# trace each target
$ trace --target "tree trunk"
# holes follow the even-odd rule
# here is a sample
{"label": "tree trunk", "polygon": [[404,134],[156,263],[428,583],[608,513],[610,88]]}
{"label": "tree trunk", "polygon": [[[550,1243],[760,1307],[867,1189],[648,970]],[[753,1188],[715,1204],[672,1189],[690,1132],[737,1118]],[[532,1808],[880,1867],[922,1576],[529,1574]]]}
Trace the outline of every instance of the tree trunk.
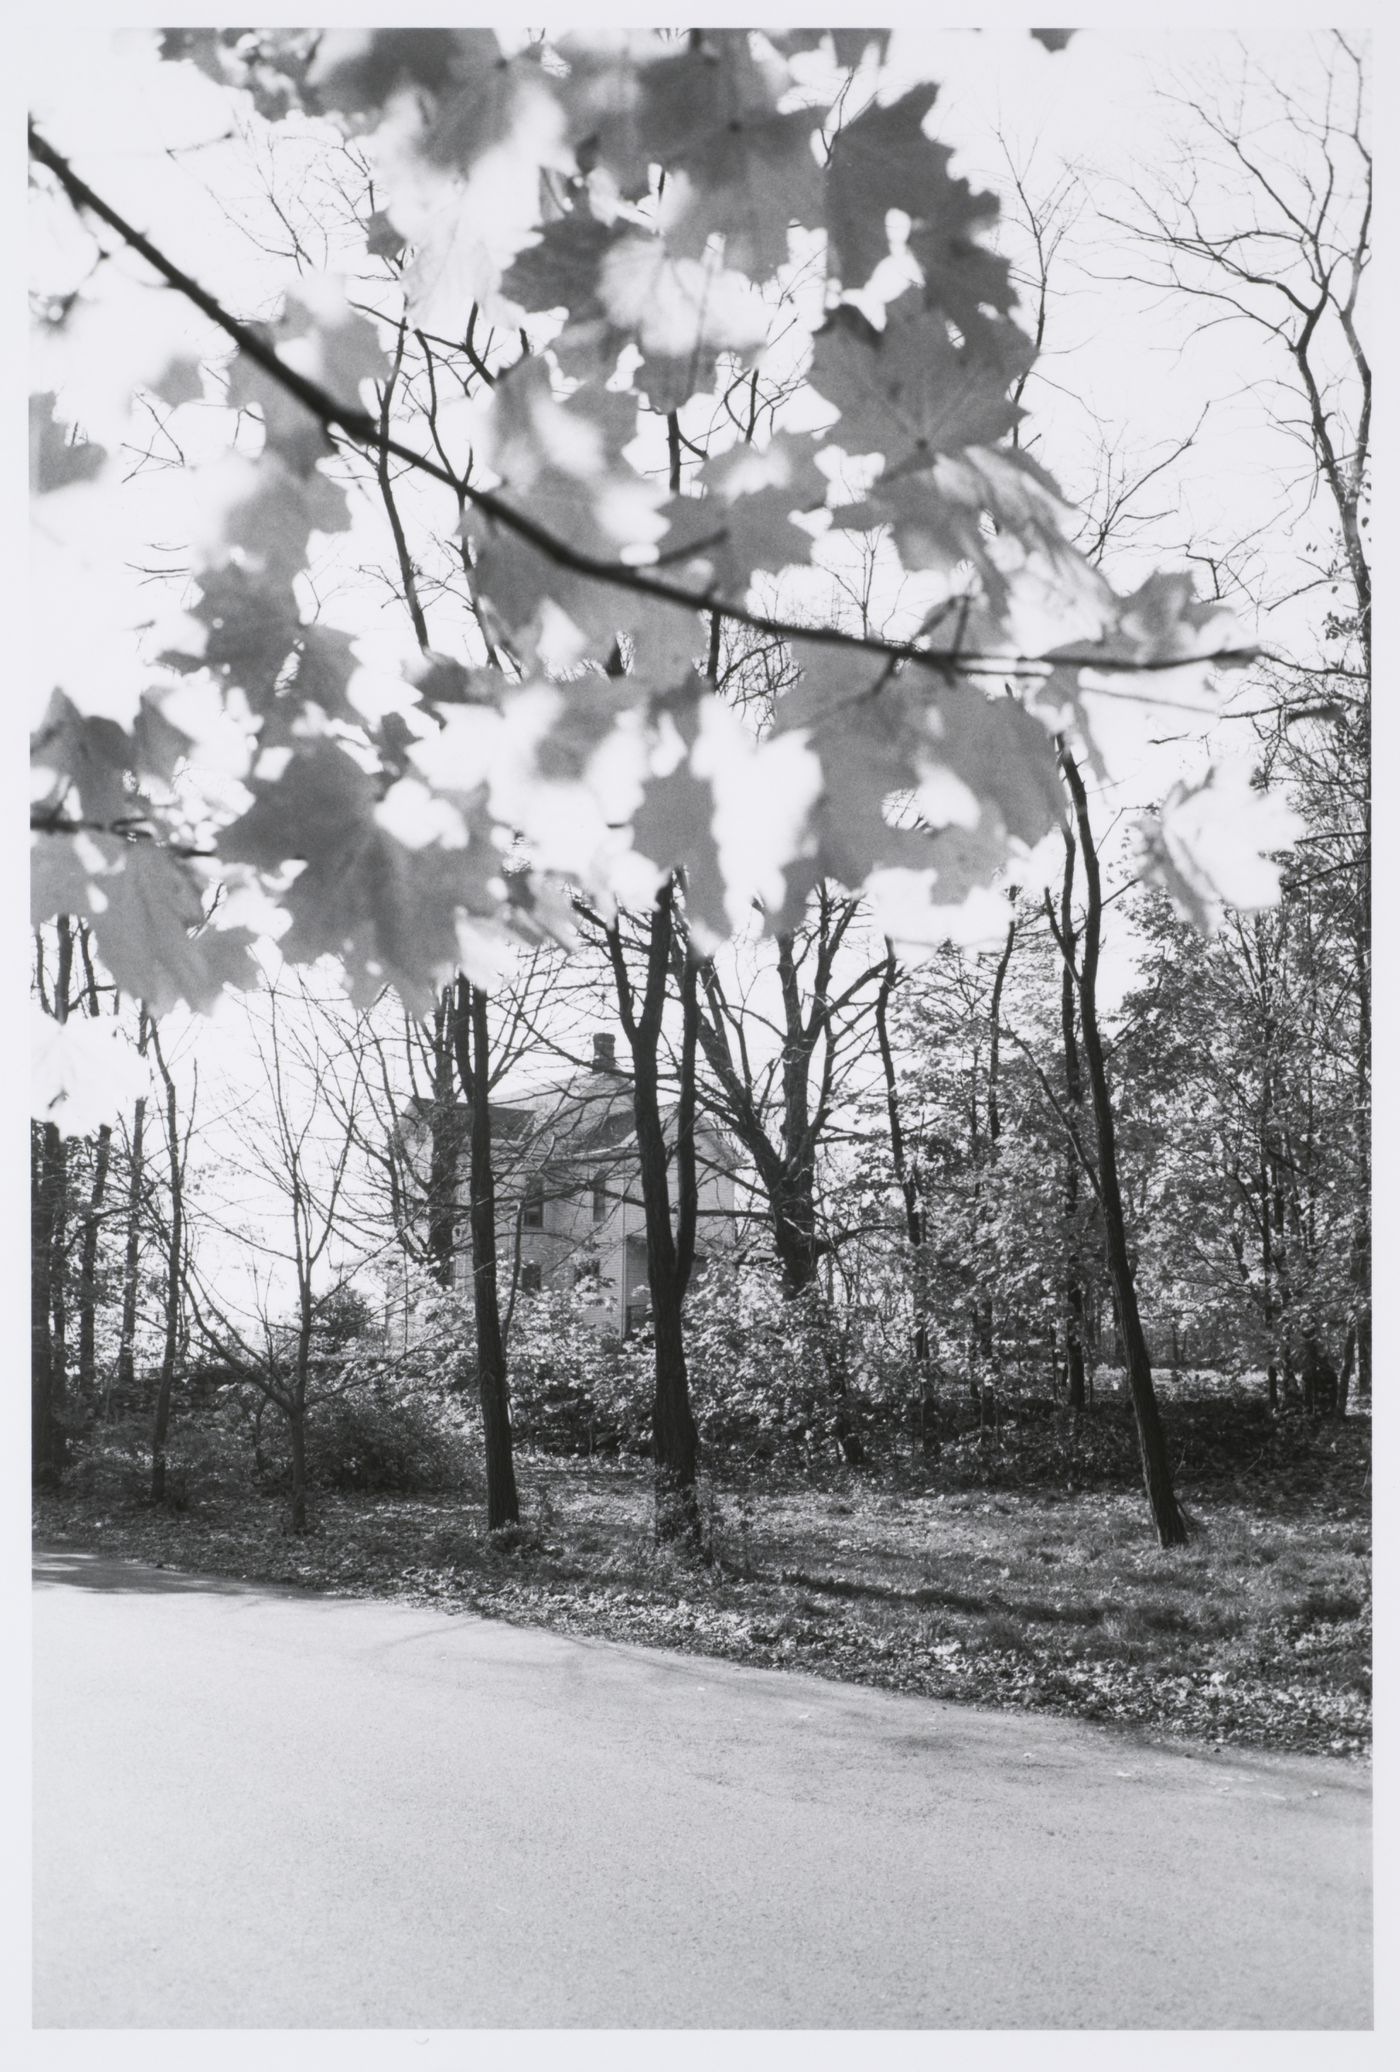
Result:
{"label": "tree trunk", "polygon": [[455,1104],[453,1080],[452,991],[446,987],[438,1001],[433,1024],[433,1084],[427,1216],[427,1250],[430,1272],[442,1288],[452,1287],[456,1240],[456,1213],[461,1127]]}
{"label": "tree trunk", "polygon": [[[147,1097],[142,1093],[135,1101],[130,1146],[130,1165],[128,1178],[120,1340],[116,1373],[117,1382],[122,1391],[129,1392],[134,1388],[134,1354],[139,1288],[139,1266],[141,1242],[141,1213],[144,1184],[144,1128]],[[138,1056],[146,1056],[152,1023],[143,1007],[138,1020]]]}
{"label": "tree trunk", "polygon": [[[31,1134],[31,1465],[35,1488],[57,1490],[61,1485],[67,1450],[66,1419],[67,1358],[65,1285],[68,1157],[62,1134],[55,1122],[47,1122]],[[68,1019],[73,959],[73,932],[70,917],[61,914],[56,920],[57,968],[51,999],[44,990],[42,935],[38,937],[40,995],[46,1008],[60,1024]]]}
{"label": "tree trunk", "polygon": [[[1065,1147],[1063,1203],[1066,1236],[1065,1273],[1065,1358],[1067,1405],[1076,1419],[1085,1407],[1085,1348],[1087,1339],[1083,1266],[1079,1254],[1079,1163],[1073,1145]],[[1070,1115],[1077,1128],[1082,1105],[1083,1085],[1076,1029],[1076,999],[1073,960],[1075,949],[1072,902],[1076,849],[1074,830],[1066,824],[1063,832],[1066,854],[1060,901],[1061,983],[1061,1024],[1066,1094]]]}
{"label": "tree trunk", "polygon": [[306,1450],[306,1410],[304,1397],[294,1395],[287,1409],[291,1466],[291,1495],[290,1518],[292,1530],[300,1535],[308,1530],[308,1504]]}
{"label": "tree trunk", "polygon": [[923,1253],[926,1226],[918,1174],[909,1160],[899,1100],[899,1090],[888,1023],[889,1002],[899,973],[893,943],[886,937],[886,963],[875,1005],[875,1024],[885,1089],[892,1164],[903,1203],[906,1237],[910,1247],[913,1321],[912,1348],[914,1375],[918,1393],[918,1433],[920,1450],[926,1457],[939,1451],[936,1396],[934,1388],[928,1323],[924,1312]]}
{"label": "tree trunk", "polygon": [[514,1469],[505,1348],[499,1309],[496,1246],[496,1210],[490,1110],[490,1050],[487,995],[458,977],[453,1031],[459,1074],[470,1109],[470,1220],[478,1379],[482,1414],[487,1496],[487,1522],[490,1532],[519,1521],[519,1503]]}
{"label": "tree trunk", "polygon": [[1150,1358],[1139,1314],[1117,1162],[1115,1124],[1097,1015],[1096,985],[1100,945],[1102,902],[1098,863],[1081,774],[1067,747],[1061,746],[1061,762],[1073,802],[1084,862],[1088,892],[1079,987],[1080,1014],[1098,1146],[1098,1170],[1107,1264],[1136,1423],[1143,1479],[1159,1541],[1163,1548],[1186,1543],[1188,1528],[1175,1498],[1166,1441],[1154,1390]]}
{"label": "tree trunk", "polygon": [[656,1535],[659,1541],[701,1546],[701,1519],[696,1485],[698,1441],[690,1400],[682,1321],[683,1304],[694,1255],[696,1192],[694,1161],[694,1051],[697,1016],[694,962],[688,959],[682,985],[684,1025],[681,1097],[677,1134],[677,1223],[673,1232],[668,1184],[668,1159],[660,1109],[658,1053],[674,919],[675,882],[666,881],[650,917],[646,981],[638,1013],[616,923],[607,933],[620,1015],[633,1060],[633,1104],[643,1201],[654,1343],[653,1431]]}
{"label": "tree trunk", "polygon": [[183,1165],[179,1135],[176,1087],[161,1050],[158,1033],[152,1028],[152,1047],[164,1087],[166,1128],[170,1160],[170,1203],[164,1300],[164,1338],[152,1433],[151,1503],[163,1504],[166,1492],[167,1466],[166,1453],[173,1387],[177,1363],[184,1259]]}
{"label": "tree trunk", "polygon": [[97,1258],[101,1216],[109,1167],[112,1132],[110,1124],[102,1124],[98,1132],[91,1189],[83,1223],[80,1254],[78,1375],[80,1391],[85,1402],[90,1402],[95,1394],[96,1374],[95,1342],[96,1330]]}
{"label": "tree trunk", "polygon": [[62,1275],[61,1234],[64,1216],[66,1163],[61,1134],[54,1123],[33,1127],[31,1142],[31,1459],[34,1487],[51,1491],[60,1488],[66,1455],[64,1348],[54,1329],[54,1295],[55,1261]]}

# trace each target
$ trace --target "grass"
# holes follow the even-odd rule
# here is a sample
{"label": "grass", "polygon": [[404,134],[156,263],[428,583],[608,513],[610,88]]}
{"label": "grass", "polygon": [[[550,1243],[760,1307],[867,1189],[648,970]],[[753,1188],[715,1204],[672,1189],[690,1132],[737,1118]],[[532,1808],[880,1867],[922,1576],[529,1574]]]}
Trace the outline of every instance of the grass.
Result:
{"label": "grass", "polygon": [[1224,1743],[1358,1755],[1369,1742],[1370,1686],[1369,1466],[1364,1420],[1349,1420],[1339,1435],[1276,1447],[1200,1446],[1195,1482],[1183,1474],[1181,1490],[1197,1529],[1188,1547],[1164,1552],[1154,1544],[1138,1489],[1029,1485],[1028,1454],[1006,1470],[1016,1487],[979,1486],[948,1462],[899,1486],[846,1470],[823,1486],[728,1483],[705,1492],[713,1562],[699,1566],[653,1545],[647,1468],[534,1457],[520,1462],[524,1526],[503,1536],[484,1533],[479,1488],[449,1498],[323,1497],[304,1540],[286,1532],[284,1504],[269,1496],[223,1496],[172,1515],[126,1497],[43,1498],[36,1521],[42,1538],[179,1566],[382,1596],[978,1703],[1066,1713]]}

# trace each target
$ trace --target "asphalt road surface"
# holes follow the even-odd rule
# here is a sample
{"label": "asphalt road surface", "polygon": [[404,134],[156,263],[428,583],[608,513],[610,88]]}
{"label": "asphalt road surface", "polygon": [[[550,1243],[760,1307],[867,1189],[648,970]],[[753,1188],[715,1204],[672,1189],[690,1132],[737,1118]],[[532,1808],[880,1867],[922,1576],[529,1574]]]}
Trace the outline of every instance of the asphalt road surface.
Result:
{"label": "asphalt road surface", "polygon": [[1091,1725],[990,1712],[420,1610],[177,1575],[90,1556],[47,1553],[35,1565],[35,2024],[63,2028],[1364,2028],[1370,2023],[1370,1793],[1364,1772],[1327,1760],[1181,1752]]}

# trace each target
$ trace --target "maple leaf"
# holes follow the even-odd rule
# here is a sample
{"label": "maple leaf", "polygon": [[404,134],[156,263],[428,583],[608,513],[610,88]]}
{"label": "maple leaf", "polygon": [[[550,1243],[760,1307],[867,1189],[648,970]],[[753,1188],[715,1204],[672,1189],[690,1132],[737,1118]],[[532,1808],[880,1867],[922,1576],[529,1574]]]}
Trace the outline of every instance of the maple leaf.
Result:
{"label": "maple leaf", "polygon": [[623,198],[638,200],[648,192],[653,154],[639,133],[638,122],[643,99],[643,77],[648,66],[661,59],[665,47],[654,30],[574,30],[557,41],[556,53],[568,66],[565,78],[554,85],[564,116],[564,137],[583,175],[603,168]]}
{"label": "maple leaf", "polygon": [[[1076,653],[1093,653],[1095,666],[1111,669],[1114,663],[1190,661],[1210,655],[1220,667],[1220,650],[1228,650],[1238,625],[1230,609],[1218,601],[1197,599],[1192,575],[1183,571],[1157,571],[1130,595],[1116,599],[1113,621],[1102,640],[1090,650],[1076,643]],[[1240,647],[1238,659],[1242,664],[1252,659],[1253,650]]]}
{"label": "maple leaf", "polygon": [[803,677],[778,703],[775,732],[800,734],[820,761],[825,779],[788,881],[785,907],[775,926],[795,925],[809,890],[825,876],[857,891],[876,868],[934,866],[938,898],[961,899],[970,883],[987,883],[1015,842],[1030,847],[1058,823],[1063,808],[1053,743],[1047,728],[1009,697],[990,698],[969,685],[940,685],[927,671],[908,668],[893,676],[886,667],[853,680],[849,664],[828,651],[797,645]]}
{"label": "maple leaf", "polygon": [[352,998],[366,1005],[391,983],[415,1012],[430,1007],[438,977],[458,962],[458,919],[461,909],[492,916],[502,905],[501,857],[480,828],[468,847],[412,846],[390,834],[377,818],[378,785],[338,743],[323,737],[299,744],[277,782],[253,781],[254,803],[224,834],[220,850],[228,858],[274,874],[294,860],[305,864],[282,899],[293,920],[279,947],[296,962],[333,954],[345,964]]}
{"label": "maple leaf", "polygon": [[1134,832],[1146,876],[1164,886],[1178,912],[1205,933],[1219,926],[1226,907],[1246,912],[1277,903],[1280,878],[1277,856],[1305,832],[1302,819],[1280,794],[1258,786],[1246,761],[1234,758],[1209,767],[1202,778],[1175,783],[1156,813],[1140,817]]}
{"label": "maple leaf", "polygon": [[106,717],[83,715],[63,693],[55,691],[45,715],[31,739],[31,759],[35,774],[50,778],[48,795],[38,807],[40,815],[62,811],[104,824],[141,809],[132,787],[133,745],[127,730]]}
{"label": "maple leaf", "polygon": [[977,572],[984,607],[962,614],[958,647],[975,652],[1035,653],[1047,645],[1046,629],[1073,627],[1076,639],[1097,637],[1112,618],[1112,594],[1107,583],[1068,538],[1066,509],[1053,482],[1022,449],[969,448],[957,454],[938,456],[931,467],[876,481],[863,504],[837,507],[833,522],[851,530],[889,524],[905,567],[951,572],[966,562]]}
{"label": "maple leaf", "polygon": [[424,703],[434,707],[467,704],[493,705],[496,701],[502,680],[497,671],[468,668],[451,657],[429,650],[407,672],[408,679],[415,687]]}
{"label": "maple leaf", "polygon": [[31,1001],[30,1113],[40,1120],[55,1123],[62,1133],[75,1137],[93,1134],[102,1124],[114,1125],[136,1097],[148,1090],[147,1068],[116,1018],[72,1015],[62,1023]]}
{"label": "maple leaf", "polygon": [[693,674],[651,704],[658,752],[669,760],[679,746],[684,754],[645,779],[641,804],[632,819],[633,852],[649,859],[658,878],[673,868],[683,873],[687,915],[702,949],[712,949],[748,919],[755,904],[781,905],[785,866],[822,783],[819,763],[796,733],[759,740],[735,710]]}
{"label": "maple leaf", "polygon": [[[637,400],[625,394],[591,391],[564,404],[553,399],[547,370],[540,361],[525,362],[497,385],[483,430],[483,445],[512,502],[577,551],[603,561],[615,560],[619,548],[657,538],[663,527],[655,509],[666,494],[659,484],[646,481],[622,460],[622,448],[635,435]],[[627,621],[618,596],[589,576],[564,567],[497,522],[469,519],[476,554],[475,569],[484,604],[494,611],[515,642],[533,646],[547,627],[551,607],[574,627],[574,640],[562,631],[557,640],[565,662],[590,649],[608,651]]]}
{"label": "maple leaf", "polygon": [[87,833],[79,836],[42,835],[31,879],[31,910],[36,923],[61,911],[87,917],[103,963],[120,990],[143,1000],[157,1017],[182,1000],[198,1011],[209,1008],[227,983],[246,988],[257,976],[248,951],[252,935],[245,929],[206,926],[201,884],[188,864],[155,843]]}
{"label": "maple leaf", "polygon": [[270,707],[282,672],[302,630],[294,593],[284,582],[231,565],[203,573],[190,617],[207,632],[201,653],[171,649],[161,658],[173,667],[187,671],[207,666],[229,686],[241,689],[256,713]]}
{"label": "maple leaf", "polygon": [[199,360],[190,354],[175,354],[167,363],[163,371],[149,385],[151,394],[174,409],[185,402],[201,400],[204,392]]}
{"label": "maple leaf", "polygon": [[99,444],[74,436],[74,429],[54,417],[55,394],[46,391],[29,394],[29,457],[31,490],[36,496],[65,488],[72,484],[91,480],[100,474],[107,459],[106,450]]}
{"label": "maple leaf", "polygon": [[674,498],[662,509],[670,524],[659,557],[669,569],[693,556],[708,565],[712,582],[725,597],[742,598],[756,569],[772,570],[809,561],[813,535],[791,521],[791,513],[823,507],[828,486],[827,477],[816,467],[814,441],[806,436],[780,433],[763,448],[740,445],[707,462],[699,473],[704,497]]}
{"label": "maple leaf", "polygon": [[[725,939],[731,928],[726,902],[726,888],[714,832],[716,804],[712,785],[697,775],[686,756],[668,774],[648,780],[641,805],[632,821],[633,849],[655,865],[658,883],[674,868],[683,872],[687,912],[713,942]],[[687,747],[694,747],[694,727],[687,738]]]}
{"label": "maple leaf", "polygon": [[[262,419],[267,450],[278,455],[288,468],[297,475],[310,475],[319,460],[334,454],[334,445],[322,420],[291,394],[284,384],[258,362],[240,351],[234,357],[228,373],[227,402],[235,410],[256,410]],[[269,345],[275,342],[271,332],[264,328]]]}
{"label": "maple leaf", "polygon": [[[296,372],[306,376],[347,408],[362,409],[361,381],[382,379],[388,368],[373,323],[349,307],[342,285],[330,276],[306,276],[273,323],[250,327]],[[263,420],[267,445],[295,475],[307,476],[334,448],[322,421],[257,361],[240,351],[234,356],[228,375],[228,402],[235,409],[257,408]]]}
{"label": "maple leaf", "polygon": [[551,686],[557,702],[549,724],[533,746],[533,767],[545,782],[574,782],[583,778],[594,755],[614,733],[620,720],[635,713],[645,716],[660,692],[656,678],[647,675],[601,676],[590,674],[567,685]]}
{"label": "maple leaf", "polygon": [[817,333],[810,377],[813,387],[841,413],[829,436],[851,454],[879,453],[885,457],[885,479],[931,463],[936,455],[989,444],[1010,430],[1023,414],[1007,397],[1007,370],[953,344],[941,315],[922,307],[915,291],[907,291],[887,307],[885,328],[879,331],[853,306],[840,305]]}
{"label": "maple leaf", "polygon": [[569,318],[549,347],[563,370],[573,378],[605,380],[613,372],[624,344],[634,343],[641,357],[631,385],[657,411],[677,409],[694,393],[712,387],[719,353],[750,354],[767,340],[771,316],[746,276],[706,259],[678,257],[663,240],[626,224],[604,224],[578,209],[547,227],[538,243],[521,254],[503,280],[502,292],[527,310],[566,307]]}
{"label": "maple leaf", "polygon": [[789,225],[819,225],[823,217],[823,182],[812,144],[824,110],[811,107],[779,113],[776,103],[792,81],[778,57],[756,57],[748,30],[693,33],[684,52],[650,65],[642,76],[642,97],[636,120],[639,143],[671,174],[685,175],[663,204],[663,228],[676,251],[698,257],[714,232],[724,236],[727,262],[762,280],[787,263]]}
{"label": "maple leaf", "polygon": [[829,37],[837,63],[847,67],[857,66],[873,45],[878,59],[883,62],[890,38],[890,30],[832,28],[788,31],[766,30],[765,34],[774,47],[786,56],[816,49]]}
{"label": "maple leaf", "polygon": [[544,227],[537,238],[517,255],[502,279],[501,293],[528,314],[562,308],[569,318],[562,333],[550,345],[564,367],[571,352],[570,334],[589,335],[607,318],[598,294],[598,273],[605,257],[622,239],[635,235],[635,227],[625,222],[604,222],[584,208],[576,206]]}
{"label": "maple leaf", "polygon": [[109,868],[108,853],[99,847],[95,836],[42,831],[31,835],[30,888],[30,917],[33,927],[59,914],[87,914],[104,896],[99,890],[95,903],[94,890]]}
{"label": "maple leaf", "polygon": [[826,210],[832,269],[847,289],[863,288],[889,252],[885,223],[887,210],[900,209],[910,218],[908,244],[923,273],[925,302],[952,317],[966,338],[986,327],[985,309],[1007,313],[1017,302],[1007,260],[980,242],[1000,213],[995,195],[974,192],[967,182],[948,173],[952,152],[926,135],[923,124],[936,99],[937,87],[923,84],[890,103],[872,105],[836,135],[827,170]]}
{"label": "maple leaf", "polygon": [[385,211],[376,209],[371,213],[366,226],[366,250],[371,256],[383,258],[396,263],[404,251],[405,238]]}
{"label": "maple leaf", "polygon": [[197,540],[206,566],[218,566],[236,551],[248,569],[264,571],[288,584],[306,564],[312,532],[334,533],[349,528],[350,514],[345,491],[314,468],[298,471],[287,466],[280,453],[272,452],[257,461],[233,455],[199,471],[203,493],[199,509],[203,535]]}
{"label": "maple leaf", "polygon": [[522,131],[551,107],[533,50],[508,57],[494,31],[482,28],[395,28],[325,32],[307,75],[307,84],[323,106],[344,115],[377,120],[391,103],[405,97],[422,111],[423,125],[417,146],[428,163],[466,173],[487,153],[515,143]]}

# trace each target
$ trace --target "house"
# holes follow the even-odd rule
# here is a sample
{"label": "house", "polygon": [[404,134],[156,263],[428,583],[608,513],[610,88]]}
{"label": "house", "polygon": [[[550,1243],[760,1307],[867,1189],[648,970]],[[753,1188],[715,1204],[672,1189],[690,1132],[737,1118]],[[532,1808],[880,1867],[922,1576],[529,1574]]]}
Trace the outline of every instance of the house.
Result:
{"label": "house", "polygon": [[[645,1227],[630,1080],[617,1064],[614,1035],[593,1035],[591,1064],[507,1102],[491,1104],[498,1226],[498,1272],[503,1306],[515,1288],[521,1300],[543,1289],[580,1290],[589,1320],[599,1332],[628,1337],[645,1320],[649,1305]],[[736,1237],[736,1151],[716,1126],[702,1115],[697,1121],[698,1214],[696,1273],[716,1251],[732,1247]],[[466,1290],[472,1280],[467,1216],[466,1117],[464,1108],[455,1282]],[[669,1136],[674,1134],[675,1104],[662,1117]]]}

